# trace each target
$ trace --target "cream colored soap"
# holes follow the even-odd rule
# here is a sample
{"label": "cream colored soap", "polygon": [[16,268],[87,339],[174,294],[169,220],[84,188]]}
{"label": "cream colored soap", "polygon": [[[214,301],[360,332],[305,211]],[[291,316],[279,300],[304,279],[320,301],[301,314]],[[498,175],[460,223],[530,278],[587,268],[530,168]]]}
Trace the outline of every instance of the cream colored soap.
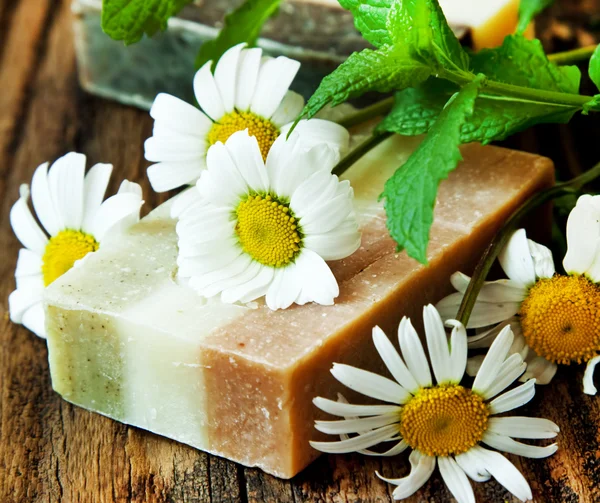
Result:
{"label": "cream colored soap", "polygon": [[440,300],[450,290],[449,275],[456,270],[469,271],[498,227],[527,196],[553,182],[553,168],[549,159],[494,147],[466,146],[463,150],[465,161],[441,184],[428,253],[430,264],[427,268],[398,252],[386,229],[382,206],[376,202],[386,180],[415,147],[417,140],[397,136],[386,141],[346,172],[356,190],[356,206],[363,228],[362,247],[351,257],[331,264],[340,285],[340,295],[335,306],[305,305],[273,313],[261,301],[248,306],[223,304],[215,300],[204,301],[176,279],[176,237],[168,203],[158,208],[120,239],[90,255],[46,290],[49,355],[53,386],[66,400],[126,423],[137,426],[249,466],[255,466],[282,478],[292,477],[319,455],[307,442],[320,436],[312,427],[318,410],[310,402],[315,395],[332,396],[341,389],[328,372],[334,360],[374,369],[378,360],[370,342],[371,329],[376,323],[392,333],[402,315],[419,317],[423,304]]}

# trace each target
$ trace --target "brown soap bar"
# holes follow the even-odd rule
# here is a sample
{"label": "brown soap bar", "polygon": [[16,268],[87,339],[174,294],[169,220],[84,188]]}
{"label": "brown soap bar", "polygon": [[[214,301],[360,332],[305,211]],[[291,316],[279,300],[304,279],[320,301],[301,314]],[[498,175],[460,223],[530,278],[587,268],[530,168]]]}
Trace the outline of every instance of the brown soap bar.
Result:
{"label": "brown soap bar", "polygon": [[273,312],[260,301],[249,305],[228,305],[214,299],[204,301],[176,279],[176,237],[167,202],[135,226],[125,237],[92,254],[47,289],[48,339],[53,388],[69,401],[108,416],[284,478],[292,477],[319,455],[307,442],[320,436],[312,426],[318,411],[311,402],[316,395],[333,397],[340,388],[329,372],[333,361],[376,369],[378,360],[371,343],[371,329],[376,324],[393,334],[402,315],[419,319],[423,304],[436,302],[450,291],[449,275],[457,270],[469,272],[498,227],[530,194],[553,183],[553,164],[546,158],[500,148],[469,145],[463,148],[464,162],[441,184],[426,267],[398,252],[386,229],[383,210],[377,199],[385,181],[416,146],[417,139],[394,137],[381,144],[347,172],[356,192],[356,207],[363,229],[362,247],[351,257],[331,264],[341,288],[335,306],[306,305]]}

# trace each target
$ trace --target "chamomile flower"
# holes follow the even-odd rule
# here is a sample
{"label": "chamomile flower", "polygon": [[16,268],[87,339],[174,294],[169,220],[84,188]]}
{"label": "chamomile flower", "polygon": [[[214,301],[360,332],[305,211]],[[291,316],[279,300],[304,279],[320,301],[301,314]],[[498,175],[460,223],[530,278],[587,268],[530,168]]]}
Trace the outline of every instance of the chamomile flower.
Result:
{"label": "chamomile flower", "polygon": [[348,181],[340,181],[330,172],[339,159],[338,151],[323,144],[307,149],[296,132],[287,139],[282,135],[274,142],[265,163],[257,140],[245,131],[232,134],[225,143],[215,143],[208,152],[206,169],[194,188],[181,195],[174,205],[173,214],[179,217],[177,228],[179,249],[178,262],[180,277],[190,278],[189,284],[206,298],[219,294],[225,303],[248,302],[266,295],[266,303],[272,309],[285,309],[293,303],[302,304],[313,302],[330,306],[339,293],[337,281],[325,261],[341,259],[351,254],[359,247],[361,237],[352,203],[353,191]]}
{"label": "chamomile flower", "polygon": [[[157,163],[148,168],[148,176],[154,191],[161,192],[194,183],[206,167],[206,158],[209,147],[218,142],[225,142],[234,132],[246,130],[257,139],[264,160],[277,137],[288,133],[292,122],[300,113],[304,104],[304,98],[288,89],[300,67],[300,62],[281,56],[274,58],[264,56],[260,48],[245,48],[245,44],[240,44],[227,50],[215,66],[214,76],[211,71],[212,61],[208,62],[196,73],[193,83],[195,96],[201,110],[173,96],[162,93],[157,96],[150,112],[155,121],[153,135],[145,142],[145,155],[147,160]],[[348,142],[348,133],[344,128],[332,122],[318,119],[299,122],[296,130],[302,135],[302,140],[308,148],[317,143],[327,143],[336,149]]]}
{"label": "chamomile flower", "polygon": [[21,185],[21,196],[11,209],[10,220],[14,233],[24,247],[20,250],[15,275],[17,288],[9,297],[10,320],[23,325],[40,337],[46,336],[42,296],[45,288],[70,269],[76,262],[97,249],[108,236],[138,221],[142,194],[140,186],[124,180],[117,194],[103,201],[113,166],[109,164],[95,164],[85,176],[86,156],[76,153],[70,153],[55,161],[49,170],[48,163],[41,164],[34,173],[31,185],[31,197],[36,214],[46,232],[38,225],[28,206],[30,192],[29,185]]}
{"label": "chamomile flower", "polygon": [[[363,395],[386,402],[381,405],[355,405],[319,397],[314,400],[315,405],[327,413],[345,418],[337,421],[316,421],[316,428],[323,433],[342,436],[340,441],[310,443],[314,448],[327,453],[344,453],[356,451],[368,455],[392,456],[411,448],[409,459],[412,469],[406,477],[394,479],[380,478],[396,486],[393,492],[394,499],[406,499],[426,483],[437,465],[447,486],[459,503],[474,502],[475,498],[468,477],[477,482],[486,481],[493,477],[523,502],[533,497],[526,479],[506,457],[483,446],[531,458],[544,458],[557,451],[556,443],[544,447],[525,444],[512,438],[546,439],[555,437],[560,429],[547,419],[498,415],[524,405],[532,399],[535,392],[533,379],[509,391],[504,391],[525,371],[525,364],[518,354],[508,355],[514,337],[509,327],[503,329],[493,343],[471,387],[461,385],[467,361],[467,339],[465,327],[453,319],[446,323],[454,328],[448,341],[442,320],[434,307],[430,305],[424,308],[424,326],[433,377],[421,341],[408,318],[401,320],[398,333],[401,356],[379,326],[373,329],[373,341],[379,354],[394,380],[347,365],[335,364],[331,372],[336,379],[349,388]],[[369,449],[383,442],[394,444],[388,450],[379,452]]]}
{"label": "chamomile flower", "polygon": [[[515,342],[511,351],[520,353],[529,365],[524,378],[535,377],[539,384],[548,384],[555,374],[558,364],[587,363],[583,381],[584,393],[593,394],[597,391],[593,383],[593,371],[600,358],[600,196],[585,195],[580,197],[567,222],[567,238],[568,250],[563,262],[567,275],[556,274],[552,254],[546,247],[527,239],[524,229],[515,232],[499,256],[499,262],[509,279],[484,283],[468,323],[469,328],[485,328],[482,332],[469,338],[469,346],[473,348],[488,347],[503,327],[510,324],[515,334]],[[455,316],[470,278],[458,272],[451,277],[452,284],[459,291],[442,300],[437,306],[443,318]],[[483,357],[473,357],[469,362],[468,373],[474,373]]]}

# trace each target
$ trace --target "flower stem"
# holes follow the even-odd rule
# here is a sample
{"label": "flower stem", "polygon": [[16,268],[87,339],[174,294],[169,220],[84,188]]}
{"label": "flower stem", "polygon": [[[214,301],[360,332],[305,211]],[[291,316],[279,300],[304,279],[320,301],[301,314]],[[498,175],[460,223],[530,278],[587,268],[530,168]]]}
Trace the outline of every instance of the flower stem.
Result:
{"label": "flower stem", "polygon": [[390,97],[379,101],[356,112],[338,121],[338,123],[344,127],[349,128],[367,121],[371,119],[385,115],[390,111],[394,103],[394,97]]}
{"label": "flower stem", "polygon": [[540,192],[531,197],[508,219],[489,244],[476,267],[458,310],[457,319],[466,326],[476,301],[477,297],[492,266],[497,257],[506,244],[512,233],[527,214],[536,208],[553,199],[576,191],[591,181],[600,176],[600,162],[592,168],[581,175],[567,182],[562,183]]}
{"label": "flower stem", "polygon": [[341,160],[333,170],[332,173],[335,175],[340,176],[350,167],[367,153],[393,134],[388,132],[384,132],[382,133],[373,133],[370,137],[360,144]]}
{"label": "flower stem", "polygon": [[548,59],[555,64],[562,65],[585,60],[589,59],[593,53],[597,46],[595,45],[591,45],[583,47],[572,50],[550,54],[548,55]]}

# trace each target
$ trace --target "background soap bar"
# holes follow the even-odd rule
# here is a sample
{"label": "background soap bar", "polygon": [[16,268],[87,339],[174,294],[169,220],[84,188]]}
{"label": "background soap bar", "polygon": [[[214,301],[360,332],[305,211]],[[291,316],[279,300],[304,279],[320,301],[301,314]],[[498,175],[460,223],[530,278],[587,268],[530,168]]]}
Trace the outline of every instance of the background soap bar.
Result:
{"label": "background soap bar", "polygon": [[465,146],[463,163],[440,188],[429,250],[429,267],[423,267],[396,249],[387,232],[383,210],[376,201],[385,181],[416,145],[416,139],[395,137],[381,144],[346,173],[356,191],[356,205],[364,230],[361,248],[349,258],[331,264],[340,285],[340,295],[335,306],[305,305],[273,313],[260,302],[252,306],[227,305],[214,300],[203,302],[192,290],[176,283],[176,237],[167,202],[140,222],[124,237],[88,257],[47,289],[48,341],[53,386],[65,399],[118,420],[135,425],[284,478],[292,477],[318,455],[307,442],[319,436],[312,426],[317,411],[310,402],[315,395],[332,396],[339,388],[329,373],[332,360],[372,368],[377,360],[370,341],[371,326],[378,324],[392,333],[402,315],[419,317],[423,303],[437,301],[449,291],[449,275],[457,269],[468,272],[499,225],[529,194],[553,182],[553,166],[548,159],[495,147]]}

